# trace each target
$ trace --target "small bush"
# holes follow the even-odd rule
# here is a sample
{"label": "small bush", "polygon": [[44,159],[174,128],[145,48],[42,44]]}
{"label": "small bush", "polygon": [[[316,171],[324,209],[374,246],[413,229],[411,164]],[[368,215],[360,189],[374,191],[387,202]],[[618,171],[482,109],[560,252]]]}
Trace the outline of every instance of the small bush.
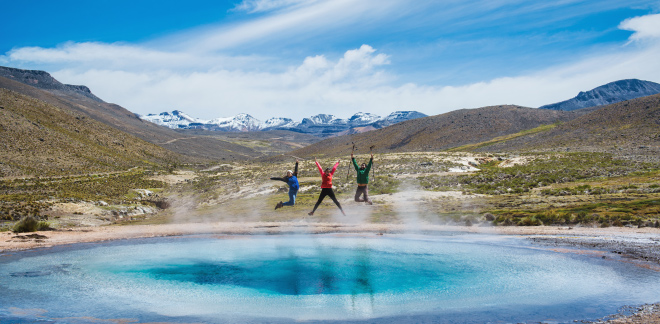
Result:
{"label": "small bush", "polygon": [[518,222],[518,226],[538,226],[542,225],[541,221],[540,221],[535,217],[533,216],[531,217],[528,216],[523,218]]}
{"label": "small bush", "polygon": [[20,221],[15,224],[12,230],[16,233],[33,232],[37,231],[39,222],[33,217],[32,216],[23,217]]}
{"label": "small bush", "polygon": [[54,229],[50,227],[50,223],[43,221],[39,221],[37,225],[37,230],[40,231],[49,231]]}

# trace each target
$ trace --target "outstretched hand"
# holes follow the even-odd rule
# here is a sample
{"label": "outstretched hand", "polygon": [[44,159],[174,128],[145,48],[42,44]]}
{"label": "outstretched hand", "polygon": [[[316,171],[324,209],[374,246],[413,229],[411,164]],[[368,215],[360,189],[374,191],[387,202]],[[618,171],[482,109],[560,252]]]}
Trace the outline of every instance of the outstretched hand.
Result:
{"label": "outstretched hand", "polygon": [[351,158],[354,158],[354,154],[352,152],[351,154]]}
{"label": "outstretched hand", "polygon": [[373,159],[373,153],[371,153],[371,159]]}

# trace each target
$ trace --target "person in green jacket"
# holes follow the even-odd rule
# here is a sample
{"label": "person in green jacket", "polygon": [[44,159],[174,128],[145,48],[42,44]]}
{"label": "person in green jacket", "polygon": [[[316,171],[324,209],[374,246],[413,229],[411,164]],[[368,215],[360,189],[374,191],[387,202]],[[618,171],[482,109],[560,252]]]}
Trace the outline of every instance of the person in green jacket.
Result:
{"label": "person in green jacket", "polygon": [[[354,167],[357,172],[357,179],[358,187],[354,197],[356,202],[365,202],[370,205],[372,205],[372,201],[368,198],[368,191],[369,173],[373,163],[373,155],[372,153],[368,164],[362,163],[359,168],[354,157],[353,153],[351,153],[351,159]],[[361,198],[362,194],[365,198]]]}

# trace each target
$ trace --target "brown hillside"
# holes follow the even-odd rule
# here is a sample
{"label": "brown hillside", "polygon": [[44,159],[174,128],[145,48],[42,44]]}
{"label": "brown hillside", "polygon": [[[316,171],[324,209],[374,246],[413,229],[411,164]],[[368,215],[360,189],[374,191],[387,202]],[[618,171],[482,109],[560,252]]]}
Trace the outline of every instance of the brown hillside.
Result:
{"label": "brown hillside", "polygon": [[93,172],[107,172],[125,170],[131,167],[180,162],[184,157],[92,119],[83,114],[60,108],[45,102],[5,89],[0,89],[0,177],[31,175],[39,176],[46,175],[78,174]]}
{"label": "brown hillside", "polygon": [[138,137],[144,140],[188,157],[219,160],[241,160],[261,156],[260,152],[248,147],[231,143],[209,136],[188,136],[158,125],[141,120],[132,112],[118,105],[96,101],[88,97],[74,93],[66,93],[59,91],[43,90],[0,76],[0,88],[8,89],[40,100],[64,110],[81,113],[91,118]]}
{"label": "brown hillside", "polygon": [[590,110],[585,114],[571,121],[562,124],[548,131],[521,137],[508,141],[480,148],[483,151],[538,151],[571,150],[605,152],[621,153],[625,155],[645,155],[651,157],[660,155],[660,95],[653,95],[613,104]]}
{"label": "brown hillside", "polygon": [[359,134],[349,135],[328,139],[291,153],[297,156],[344,156],[350,154],[353,141],[358,147],[358,152],[367,154],[370,146],[374,145],[374,153],[426,151],[440,151],[469,144],[473,144],[487,141],[499,136],[513,134],[540,126],[560,122],[565,122],[577,117],[581,113],[548,110],[506,105],[508,106],[494,106],[475,109],[463,109],[443,114],[406,121],[381,129]]}

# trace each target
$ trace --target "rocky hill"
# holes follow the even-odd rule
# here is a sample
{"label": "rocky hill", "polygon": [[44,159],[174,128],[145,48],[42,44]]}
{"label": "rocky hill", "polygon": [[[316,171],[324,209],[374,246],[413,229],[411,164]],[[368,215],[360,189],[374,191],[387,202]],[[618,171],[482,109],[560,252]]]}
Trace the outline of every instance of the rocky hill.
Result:
{"label": "rocky hill", "polygon": [[60,108],[46,102],[29,97],[10,90],[0,88],[0,177],[33,175],[39,176],[120,171],[139,166],[161,165],[186,161],[185,157],[145,141],[90,118],[84,114]]}
{"label": "rocky hill", "polygon": [[636,79],[628,79],[609,83],[586,92],[580,92],[575,98],[557,103],[539,107],[539,108],[546,109],[570,111],[585,108],[606,105],[623,101],[656,94],[660,93],[660,84],[648,81],[644,81]]}
{"label": "rocky hill", "polygon": [[379,153],[425,151],[441,151],[465,145],[483,142],[501,136],[513,134],[545,125],[561,122],[566,122],[580,116],[580,112],[569,112],[511,106],[492,106],[475,109],[463,109],[439,115],[410,120],[370,132],[343,136],[327,139],[291,153],[292,155],[309,157],[334,156],[345,156],[350,155],[353,142],[358,146],[358,153],[367,153],[372,145],[374,152]]}
{"label": "rocky hill", "polygon": [[277,117],[271,118],[263,122],[248,114],[242,113],[235,116],[205,120],[193,117],[181,111],[176,110],[171,112],[165,112],[158,114],[151,114],[144,116],[140,116],[141,119],[173,129],[201,129],[214,131],[235,132],[246,132],[280,130],[287,130],[300,133],[309,134],[321,137],[326,137],[363,132],[369,130],[378,129],[411,119],[426,117],[426,115],[415,111],[400,111],[394,112],[384,118],[374,114],[358,112],[346,120],[327,114],[321,114],[305,118],[298,122],[288,118]]}
{"label": "rocky hill", "polygon": [[636,156],[643,160],[660,161],[660,94],[657,94],[604,106],[598,109],[588,108],[575,112],[588,112],[576,118],[543,131],[525,135],[509,140],[505,140],[489,145],[480,146],[477,151],[582,151],[609,152],[629,157]]}
{"label": "rocky hill", "polygon": [[47,90],[57,95],[64,96],[82,96],[97,102],[105,102],[94,95],[89,88],[83,85],[73,85],[63,84],[54,78],[48,73],[44,71],[26,70],[0,66],[0,76],[14,80],[40,89]]}

